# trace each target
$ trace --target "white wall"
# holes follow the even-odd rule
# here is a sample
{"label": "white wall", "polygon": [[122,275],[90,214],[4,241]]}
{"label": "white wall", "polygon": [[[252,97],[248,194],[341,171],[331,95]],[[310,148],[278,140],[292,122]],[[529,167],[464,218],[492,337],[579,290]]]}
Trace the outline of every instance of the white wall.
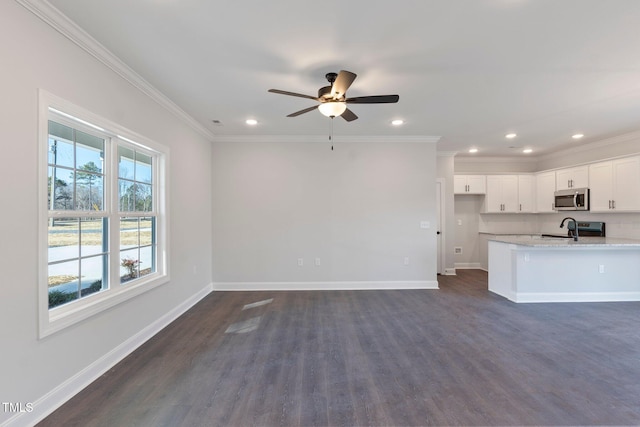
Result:
{"label": "white wall", "polygon": [[[41,405],[50,404],[57,387],[74,381],[74,376],[142,331],[211,284],[211,144],[202,136],[107,67],[14,1],[2,1],[0,5],[0,44],[2,95],[0,99],[0,114],[2,118],[2,151],[0,173],[0,195],[3,205],[0,215],[0,264],[2,297],[0,301],[0,365],[3,369],[0,384],[0,402],[34,403],[34,414],[46,410]],[[170,200],[170,266],[171,282],[44,339],[38,340],[37,267],[38,170],[37,166],[38,88],[49,92],[169,147],[171,164],[169,172]],[[16,414],[0,410],[0,424]]]}
{"label": "white wall", "polygon": [[[480,217],[478,213],[482,207],[484,196],[476,195],[455,195],[455,214],[454,218],[455,228],[455,244],[453,250],[455,258],[455,268],[478,268],[480,246],[478,238]],[[459,248],[462,252],[455,255],[455,248]]]}
{"label": "white wall", "polygon": [[456,241],[456,232],[455,223],[453,220],[455,209],[454,194],[453,190],[454,182],[454,152],[438,152],[437,163],[437,177],[444,182],[443,194],[444,204],[442,210],[442,224],[443,222],[442,236],[444,264],[444,269],[443,274],[452,273],[455,268],[455,259],[454,248]]}
{"label": "white wall", "polygon": [[[214,279],[217,288],[240,289],[252,288],[359,287],[365,282],[376,282],[383,287],[405,287],[388,282],[429,282],[433,285],[436,279],[435,144],[426,142],[370,141],[340,142],[333,152],[328,144],[301,140],[274,141],[269,142],[216,142],[213,151],[213,245]],[[420,221],[429,221],[432,229],[420,229]],[[297,258],[303,258],[304,266],[297,266]],[[404,265],[404,257],[409,257],[409,265]],[[315,266],[315,258],[320,258],[320,266]]]}
{"label": "white wall", "polygon": [[456,156],[454,166],[455,174],[481,174],[520,173],[528,173],[538,171],[538,159],[529,157],[524,158],[520,157],[490,157],[490,158],[466,156],[462,157]]}

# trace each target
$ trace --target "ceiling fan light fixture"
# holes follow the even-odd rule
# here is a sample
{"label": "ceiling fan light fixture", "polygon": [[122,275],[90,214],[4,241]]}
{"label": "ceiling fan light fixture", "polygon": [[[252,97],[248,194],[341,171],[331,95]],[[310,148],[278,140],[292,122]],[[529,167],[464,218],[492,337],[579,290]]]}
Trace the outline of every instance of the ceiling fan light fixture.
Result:
{"label": "ceiling fan light fixture", "polygon": [[335,101],[330,101],[322,103],[318,106],[319,111],[326,117],[337,117],[343,114],[347,107],[345,102]]}

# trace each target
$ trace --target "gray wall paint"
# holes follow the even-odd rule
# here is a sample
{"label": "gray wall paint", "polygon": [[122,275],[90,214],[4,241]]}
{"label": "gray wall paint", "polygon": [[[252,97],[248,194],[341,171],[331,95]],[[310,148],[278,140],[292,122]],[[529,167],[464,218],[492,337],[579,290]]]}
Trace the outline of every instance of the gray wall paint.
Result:
{"label": "gray wall paint", "polygon": [[[246,282],[290,282],[294,288],[296,282],[388,281],[413,281],[436,280],[435,202],[435,143],[361,142],[340,143],[333,152],[327,144],[301,141],[297,142],[257,142],[215,143],[213,151],[213,256],[214,282],[235,283],[241,289]],[[427,230],[420,228],[420,221],[429,221],[432,228]],[[297,265],[297,258],[305,259],[302,267]],[[321,266],[314,265],[315,258],[320,258]],[[404,257],[409,257],[410,265],[404,265]]]}
{"label": "gray wall paint", "polygon": [[[0,48],[3,64],[1,71],[3,95],[0,99],[0,114],[3,118],[3,165],[0,169],[1,199],[12,209],[2,209],[0,225],[0,261],[2,297],[0,303],[1,342],[0,364],[3,368],[0,393],[3,402],[35,402],[152,323],[211,283],[211,180],[210,169],[211,145],[156,102],[145,96],[107,67],[14,1],[2,1],[0,7],[3,24],[0,28]],[[169,178],[171,196],[169,233],[171,242],[169,265],[172,281],[153,290],[43,339],[38,339],[37,284],[38,234],[38,163],[38,88],[45,90],[169,147],[171,151]],[[0,411],[0,424],[14,413]]]}
{"label": "gray wall paint", "polygon": [[[444,205],[442,209],[443,219],[443,245],[444,267],[445,270],[450,270],[454,269],[455,258],[454,249],[456,238],[455,220],[453,221],[455,210],[454,196],[453,192],[454,178],[454,153],[438,153],[437,164],[437,177],[444,181],[443,195]],[[446,271],[440,273],[446,273]]]}

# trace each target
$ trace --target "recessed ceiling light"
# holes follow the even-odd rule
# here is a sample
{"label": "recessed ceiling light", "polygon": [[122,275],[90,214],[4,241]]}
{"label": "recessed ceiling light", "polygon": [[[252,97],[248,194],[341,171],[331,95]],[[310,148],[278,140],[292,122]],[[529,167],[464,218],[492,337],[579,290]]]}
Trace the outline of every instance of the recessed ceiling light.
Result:
{"label": "recessed ceiling light", "polygon": [[257,125],[257,120],[253,119],[247,119],[245,123],[248,125],[253,126]]}
{"label": "recessed ceiling light", "polygon": [[523,153],[528,154],[532,152],[533,150],[530,148],[525,148],[527,149],[523,149]]}
{"label": "recessed ceiling light", "polygon": [[508,139],[512,139],[516,137],[518,135],[515,133],[510,133],[505,135],[505,137]]}
{"label": "recessed ceiling light", "polygon": [[472,148],[467,151],[470,153],[477,153],[478,151],[478,149],[476,148]]}
{"label": "recessed ceiling light", "polygon": [[581,134],[576,134],[572,135],[572,138],[575,139],[579,139],[583,137],[585,135]]}
{"label": "recessed ceiling light", "polygon": [[404,121],[400,119],[396,119],[391,122],[391,124],[395,126],[399,126],[403,124],[404,122]]}

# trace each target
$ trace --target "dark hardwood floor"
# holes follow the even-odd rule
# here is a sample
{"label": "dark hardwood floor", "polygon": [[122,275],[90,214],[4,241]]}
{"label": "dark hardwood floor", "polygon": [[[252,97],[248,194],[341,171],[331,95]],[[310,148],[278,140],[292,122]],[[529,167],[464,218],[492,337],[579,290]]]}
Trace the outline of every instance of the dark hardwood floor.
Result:
{"label": "dark hardwood floor", "polygon": [[[487,291],[487,273],[477,270],[461,270],[457,276],[439,276],[441,290],[284,292],[218,292],[210,295],[43,421],[42,426],[371,426],[470,425],[640,425],[640,303],[591,303],[515,304]],[[243,305],[270,300],[274,301],[243,310]]]}

